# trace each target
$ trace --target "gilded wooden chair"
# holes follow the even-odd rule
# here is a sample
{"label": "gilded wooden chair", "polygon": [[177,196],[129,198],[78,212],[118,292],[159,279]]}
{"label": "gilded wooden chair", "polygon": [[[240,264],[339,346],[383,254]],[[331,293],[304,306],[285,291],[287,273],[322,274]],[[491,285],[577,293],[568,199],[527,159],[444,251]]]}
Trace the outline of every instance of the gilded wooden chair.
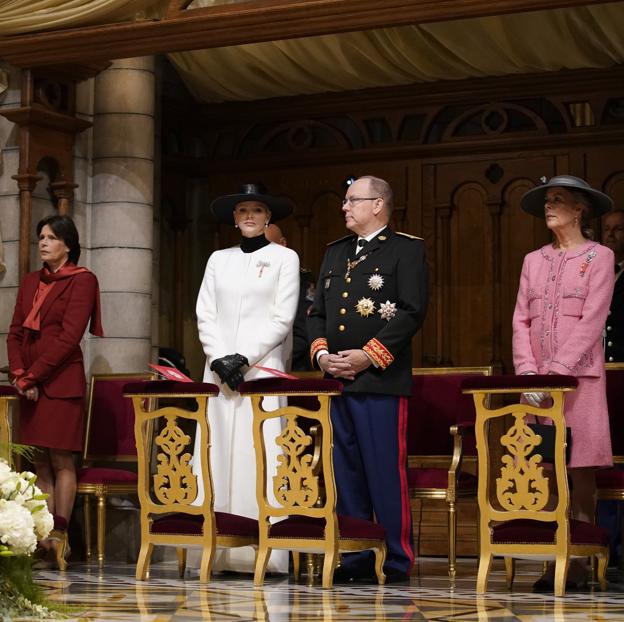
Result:
{"label": "gilded wooden chair", "polygon": [[109,496],[137,494],[137,475],[136,471],[137,453],[134,438],[134,412],[131,401],[123,396],[123,388],[128,382],[153,380],[157,374],[150,372],[136,373],[108,374],[94,374],[91,379],[89,393],[84,445],[82,458],[84,463],[77,475],[77,493],[84,496],[85,553],[88,561],[92,557],[91,498],[95,498],[97,502],[97,557],[99,564],[103,564],[105,553],[106,501]]}
{"label": "gilded wooden chair", "polygon": [[457,514],[456,505],[460,499],[477,498],[477,477],[461,468],[465,461],[477,462],[474,440],[474,410],[472,398],[462,393],[461,386],[464,379],[476,376],[492,376],[492,366],[477,367],[427,368],[412,368],[412,391],[408,405],[407,443],[408,453],[408,481],[411,499],[434,499],[445,500],[448,505],[448,571],[451,578],[456,576]]}
{"label": "gilded wooden chair", "polygon": [[10,462],[10,457],[11,427],[9,417],[9,410],[11,402],[17,402],[18,398],[17,392],[12,386],[6,385],[0,385],[0,457],[4,458],[7,462]]}
{"label": "gilded wooden chair", "polygon": [[[382,526],[368,521],[336,514],[336,488],[334,479],[332,451],[332,429],[330,417],[330,398],[341,394],[342,384],[335,380],[263,378],[258,380],[245,382],[239,387],[240,394],[251,397],[254,413],[253,432],[256,455],[256,493],[259,509],[259,547],[255,570],[254,585],[262,586],[269,557],[273,548],[293,551],[293,568],[297,579],[299,574],[299,553],[324,553],[322,585],[325,589],[331,587],[339,553],[373,549],[376,559],[375,568],[379,583],[384,584],[383,564],[386,556],[385,531]],[[320,470],[315,471],[312,465],[313,457],[305,451],[314,441],[298,424],[298,418],[309,420],[320,427],[321,441]],[[266,439],[263,428],[265,421],[282,417],[283,431],[276,439]],[[263,399],[267,396],[288,397],[288,405],[271,411],[264,410]],[[270,442],[275,442],[282,450],[277,465],[267,464],[266,446]],[[276,504],[268,500],[267,481],[270,481]],[[310,398],[316,398],[313,407]],[[296,403],[300,397],[302,405]]]}
{"label": "gilded wooden chair", "polygon": [[[223,512],[215,512],[210,471],[210,434],[207,418],[209,398],[218,395],[220,389],[214,384],[167,381],[129,383],[125,388],[125,395],[131,397],[135,413],[135,436],[138,455],[138,492],[141,510],[141,546],[136,569],[136,580],[144,580],[148,577],[152,550],[155,545],[173,546],[177,548],[180,577],[184,576],[186,561],[186,546],[201,547],[200,582],[210,581],[212,561],[217,547],[258,546],[258,522],[253,519]],[[181,427],[184,420],[196,425],[201,436],[199,461],[203,478],[203,500],[201,504],[194,504],[198,491],[197,476],[192,472],[193,440]],[[145,403],[156,398],[161,404],[165,399],[167,405],[151,411],[145,409]],[[184,407],[190,398],[196,401],[198,407],[191,412]],[[152,447],[157,448],[156,461],[152,460]],[[153,437],[152,430],[160,430],[157,436]],[[173,400],[179,400],[179,406]]]}
{"label": "gilded wooden chair", "polygon": [[[480,556],[476,592],[482,595],[487,589],[488,576],[493,556],[504,556],[509,589],[513,585],[514,559],[555,560],[555,596],[564,596],[567,572],[570,558],[596,556],[598,560],[598,576],[602,590],[606,589],[605,575],[608,562],[608,532],[594,525],[569,518],[569,494],[565,455],[566,431],[564,412],[564,395],[578,386],[575,377],[555,375],[519,375],[464,380],[463,390],[472,395],[476,410],[476,438],[479,470],[478,501],[480,516]],[[552,419],[555,430],[554,470],[545,471],[539,451],[543,438],[529,427],[527,418],[533,415]],[[487,399],[494,394],[519,395],[524,392],[545,392],[552,394],[551,408],[536,408],[527,404],[515,403],[495,409],[490,408]],[[504,452],[499,462],[496,452],[492,452],[488,436],[490,424],[508,415],[514,421],[499,440]],[[554,509],[549,509],[550,479],[554,477],[557,498]],[[495,499],[491,489],[491,475],[496,477]]]}
{"label": "gilded wooden chair", "polygon": [[[622,416],[624,412],[624,363],[606,363],[606,382],[613,457],[614,465],[624,465],[624,428]],[[624,470],[619,468],[599,469],[596,474],[596,480],[599,499],[624,501]]]}

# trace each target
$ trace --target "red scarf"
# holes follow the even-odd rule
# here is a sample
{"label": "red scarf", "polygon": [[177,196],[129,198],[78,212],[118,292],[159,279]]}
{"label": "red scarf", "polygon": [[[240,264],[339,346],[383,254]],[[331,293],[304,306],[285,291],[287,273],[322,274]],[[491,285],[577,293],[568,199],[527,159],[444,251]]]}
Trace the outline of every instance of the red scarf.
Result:
{"label": "red scarf", "polygon": [[[57,272],[51,273],[45,264],[40,273],[40,280],[39,285],[33,300],[33,306],[22,325],[24,327],[36,331],[40,331],[40,315],[41,309],[46,299],[55,286],[56,282],[64,279],[71,278],[77,274],[91,272],[83,267],[78,267],[71,263],[67,262]],[[101,321],[101,311],[99,285],[96,285],[96,293],[94,307],[91,316],[90,326],[89,331],[96,336],[104,337]]]}

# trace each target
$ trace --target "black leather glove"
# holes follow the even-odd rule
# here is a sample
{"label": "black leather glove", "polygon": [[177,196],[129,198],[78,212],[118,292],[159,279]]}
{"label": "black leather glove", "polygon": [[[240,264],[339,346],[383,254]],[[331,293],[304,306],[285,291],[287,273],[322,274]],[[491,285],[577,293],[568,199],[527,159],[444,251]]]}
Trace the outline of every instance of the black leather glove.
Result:
{"label": "black leather glove", "polygon": [[240,370],[242,366],[248,365],[248,359],[242,355],[236,353],[213,360],[210,369],[218,375],[223,383],[227,384],[231,390],[235,391],[243,380],[243,375]]}

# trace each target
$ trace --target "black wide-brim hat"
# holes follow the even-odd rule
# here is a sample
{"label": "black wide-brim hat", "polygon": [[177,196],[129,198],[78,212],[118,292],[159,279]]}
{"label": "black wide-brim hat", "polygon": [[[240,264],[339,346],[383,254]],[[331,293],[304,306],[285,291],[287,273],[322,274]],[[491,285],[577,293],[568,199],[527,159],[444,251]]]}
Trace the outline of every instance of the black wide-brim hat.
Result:
{"label": "black wide-brim hat", "polygon": [[530,214],[541,218],[545,218],[545,210],[544,212],[546,194],[547,190],[554,187],[561,187],[571,190],[575,190],[582,191],[587,197],[591,205],[594,216],[599,216],[611,210],[613,206],[613,201],[609,196],[593,188],[584,179],[569,175],[559,175],[553,177],[545,183],[530,190],[523,195],[521,199],[521,206],[523,210]]}
{"label": "black wide-brim hat", "polygon": [[262,184],[258,183],[248,183],[241,186],[237,194],[224,195],[215,199],[210,205],[210,209],[212,213],[219,222],[234,225],[233,211],[236,205],[242,202],[249,201],[256,201],[265,204],[271,212],[271,222],[276,222],[292,214],[293,208],[288,200],[270,195]]}

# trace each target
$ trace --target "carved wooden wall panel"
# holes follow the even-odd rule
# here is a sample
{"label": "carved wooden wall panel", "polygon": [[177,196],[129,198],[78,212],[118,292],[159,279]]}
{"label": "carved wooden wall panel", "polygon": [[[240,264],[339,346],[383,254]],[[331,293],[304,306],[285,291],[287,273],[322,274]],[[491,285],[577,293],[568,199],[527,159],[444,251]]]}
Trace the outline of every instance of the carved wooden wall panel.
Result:
{"label": "carved wooden wall panel", "polygon": [[[430,271],[430,302],[425,325],[414,340],[414,366],[495,364],[499,371],[512,372],[511,325],[523,256],[550,241],[544,222],[522,212],[519,198],[542,178],[565,172],[583,177],[624,204],[624,70],[611,73],[579,74],[574,81],[569,72],[556,76],[473,81],[474,90],[465,85],[451,98],[445,85],[384,90],[377,99],[369,93],[290,101],[216,107],[194,116],[173,106],[164,120],[163,136],[176,135],[175,150],[165,149],[162,170],[186,170],[189,177],[204,179],[207,190],[200,210],[189,215],[189,229],[204,228],[206,241],[201,266],[187,265],[187,274],[200,274],[210,250],[238,243],[238,234],[232,227],[212,225],[206,212],[210,198],[235,191],[242,182],[262,180],[272,192],[286,196],[295,204],[295,214],[280,224],[291,247],[300,254],[301,264],[317,273],[328,242],[347,234],[341,209],[346,177],[372,173],[388,180],[394,188],[396,208],[392,223],[396,229],[424,237]],[[446,554],[446,508],[434,503],[416,504],[413,509],[420,554]],[[204,361],[194,327],[194,307],[185,308],[185,352],[192,373],[199,378]],[[460,508],[459,554],[476,554],[475,505],[467,502]],[[188,277],[184,285],[193,301],[199,282]],[[591,84],[592,92],[580,92],[580,84]]]}

